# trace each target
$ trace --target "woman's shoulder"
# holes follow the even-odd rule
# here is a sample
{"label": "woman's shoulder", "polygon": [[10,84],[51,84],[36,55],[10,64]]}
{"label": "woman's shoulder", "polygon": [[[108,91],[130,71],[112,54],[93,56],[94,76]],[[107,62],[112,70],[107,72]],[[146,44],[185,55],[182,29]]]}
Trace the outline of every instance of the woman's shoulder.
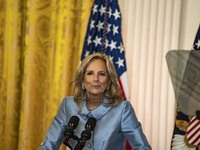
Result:
{"label": "woman's shoulder", "polygon": [[74,100],[74,96],[67,96],[65,97],[64,97],[62,101],[61,106],[68,109],[73,109],[77,108],[77,105],[75,101]]}
{"label": "woman's shoulder", "polygon": [[74,101],[74,96],[66,96],[65,95],[64,100],[73,101]]}
{"label": "woman's shoulder", "polygon": [[123,106],[126,105],[131,105],[129,101],[127,100],[123,100],[118,104]]}
{"label": "woman's shoulder", "polygon": [[66,103],[75,103],[74,98],[74,96],[66,96],[63,98],[63,102]]}
{"label": "woman's shoulder", "polygon": [[116,106],[119,107],[122,109],[126,109],[124,110],[128,109],[132,109],[132,106],[130,102],[131,101],[125,100],[122,101]]}

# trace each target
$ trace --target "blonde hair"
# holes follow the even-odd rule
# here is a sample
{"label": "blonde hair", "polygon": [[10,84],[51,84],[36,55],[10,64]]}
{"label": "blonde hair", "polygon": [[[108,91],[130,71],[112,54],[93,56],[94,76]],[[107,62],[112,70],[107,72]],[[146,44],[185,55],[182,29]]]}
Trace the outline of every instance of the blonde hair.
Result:
{"label": "blonde hair", "polygon": [[88,66],[91,62],[92,60],[96,59],[100,59],[104,61],[105,61],[108,73],[109,78],[110,80],[110,84],[109,84],[107,89],[104,94],[105,94],[106,97],[111,100],[109,104],[113,106],[117,105],[119,103],[123,100],[122,96],[122,92],[119,84],[118,79],[115,68],[113,64],[110,60],[105,54],[97,52],[98,53],[94,53],[84,58],[80,65],[79,66],[77,71],[75,77],[74,81],[72,82],[74,86],[74,98],[79,107],[80,110],[81,104],[81,103],[83,100],[84,94],[84,90],[82,87],[82,83],[84,76],[85,73]]}

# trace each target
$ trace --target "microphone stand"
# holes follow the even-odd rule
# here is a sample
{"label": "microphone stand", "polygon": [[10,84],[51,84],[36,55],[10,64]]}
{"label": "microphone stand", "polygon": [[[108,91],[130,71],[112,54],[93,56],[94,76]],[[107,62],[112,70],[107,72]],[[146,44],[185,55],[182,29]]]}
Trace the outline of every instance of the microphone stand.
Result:
{"label": "microphone stand", "polygon": [[[73,150],[72,146],[69,144],[69,142],[64,139],[63,144],[64,144],[69,148],[71,149],[69,150]],[[72,138],[77,141],[79,141],[79,138],[75,135],[73,135]]]}
{"label": "microphone stand", "polygon": [[84,130],[81,135],[81,137],[78,142],[74,149],[75,150],[82,150],[85,145],[86,141],[90,139],[92,134],[91,133],[90,129],[88,132],[88,130]]}

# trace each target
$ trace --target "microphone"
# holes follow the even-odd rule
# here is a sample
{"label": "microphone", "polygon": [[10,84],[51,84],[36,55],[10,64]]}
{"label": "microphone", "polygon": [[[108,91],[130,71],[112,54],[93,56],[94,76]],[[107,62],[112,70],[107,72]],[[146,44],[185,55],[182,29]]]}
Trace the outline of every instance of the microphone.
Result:
{"label": "microphone", "polygon": [[81,137],[78,142],[74,149],[75,150],[82,150],[87,140],[89,140],[91,137],[91,131],[93,131],[96,125],[96,119],[94,117],[90,117],[86,123],[85,128],[85,129],[83,132],[82,130]]}
{"label": "microphone", "polygon": [[63,143],[71,149],[72,149],[68,142],[70,138],[75,138],[74,133],[73,129],[74,131],[77,127],[79,122],[79,118],[76,116],[72,116],[69,121],[68,124],[66,131],[64,133],[64,138]]}

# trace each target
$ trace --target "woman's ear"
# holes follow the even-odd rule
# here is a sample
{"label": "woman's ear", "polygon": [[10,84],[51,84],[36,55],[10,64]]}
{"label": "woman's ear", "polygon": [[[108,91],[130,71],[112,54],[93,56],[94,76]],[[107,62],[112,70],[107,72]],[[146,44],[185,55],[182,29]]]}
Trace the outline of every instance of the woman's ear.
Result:
{"label": "woman's ear", "polygon": [[85,89],[84,83],[82,81],[81,85],[83,90]]}
{"label": "woman's ear", "polygon": [[109,80],[107,87],[107,91],[109,89],[111,82],[111,80]]}
{"label": "woman's ear", "polygon": [[110,78],[109,81],[108,85],[110,85],[112,81],[111,80]]}

